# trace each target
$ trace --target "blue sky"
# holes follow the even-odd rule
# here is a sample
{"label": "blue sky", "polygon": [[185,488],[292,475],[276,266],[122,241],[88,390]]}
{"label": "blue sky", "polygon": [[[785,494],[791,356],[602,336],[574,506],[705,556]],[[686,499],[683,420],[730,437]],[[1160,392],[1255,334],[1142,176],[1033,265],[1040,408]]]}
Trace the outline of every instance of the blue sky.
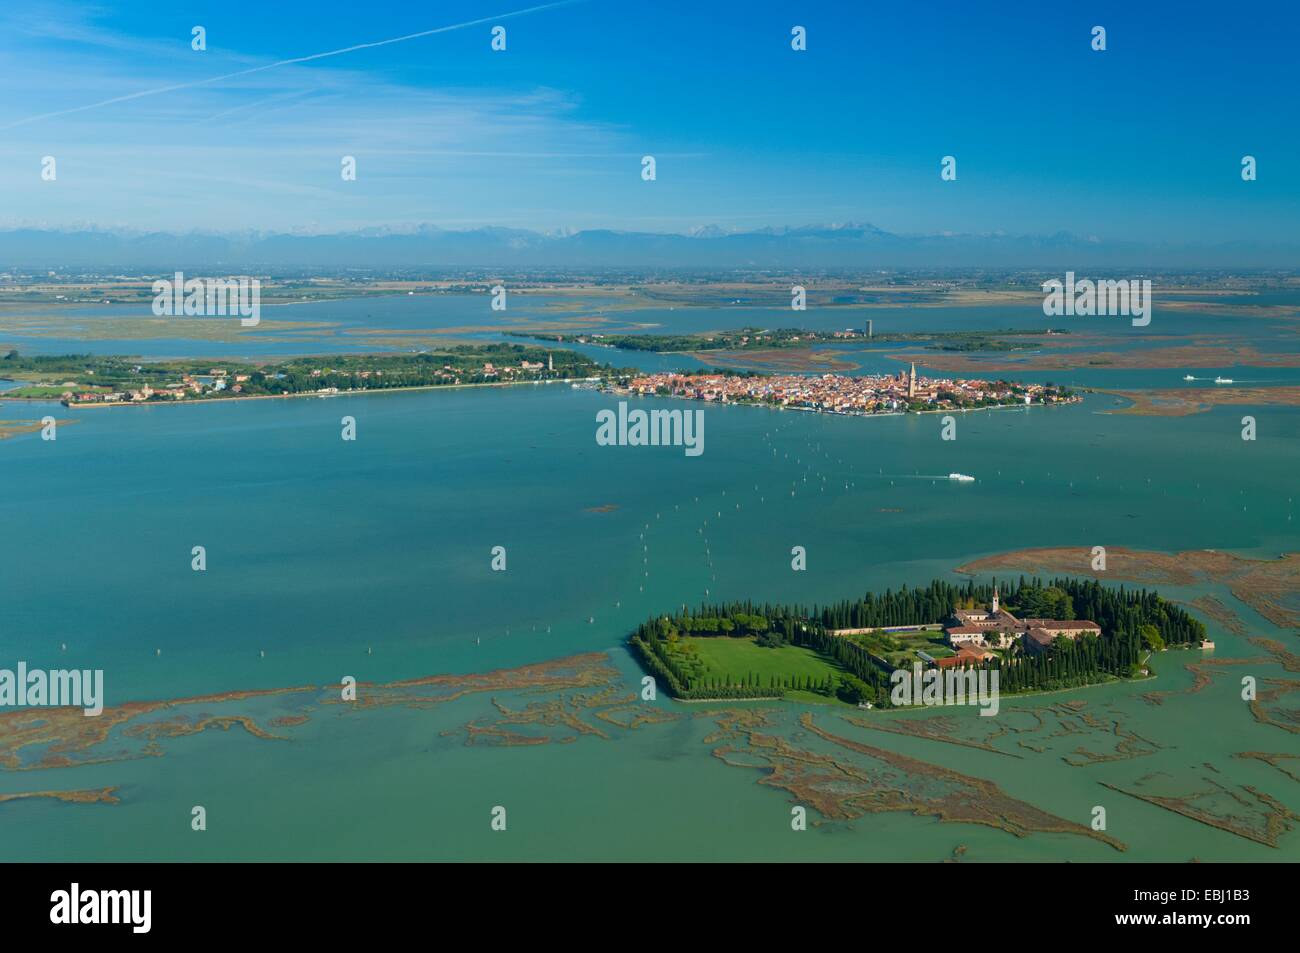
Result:
{"label": "blue sky", "polygon": [[[548,230],[594,228],[680,232],[707,225],[737,228],[857,221],[899,232],[1056,233],[1143,242],[1293,242],[1300,217],[1300,106],[1291,50],[1300,17],[1294,2],[1219,4],[1184,2],[750,2],[587,0],[511,16],[530,2],[261,2],[86,4],[33,0],[0,10],[0,225],[223,231],[330,231],[427,223],[450,228],[496,225]],[[413,39],[191,85],[276,62],[481,19],[487,22]],[[1259,181],[1242,183],[1239,162],[1246,153],[1258,157]],[[489,49],[493,23],[507,28],[507,52]],[[957,157],[957,182],[939,179],[943,155]],[[808,51],[791,51],[790,29],[807,27]],[[657,157],[657,181],[639,178],[644,153]],[[1090,29],[1106,26],[1108,50],[1090,50]],[[357,181],[338,175],[343,154],[357,157]],[[57,159],[57,181],[40,181],[41,157]],[[207,52],[189,48],[194,25],[207,28]],[[172,86],[182,87],[85,109],[102,101]]]}

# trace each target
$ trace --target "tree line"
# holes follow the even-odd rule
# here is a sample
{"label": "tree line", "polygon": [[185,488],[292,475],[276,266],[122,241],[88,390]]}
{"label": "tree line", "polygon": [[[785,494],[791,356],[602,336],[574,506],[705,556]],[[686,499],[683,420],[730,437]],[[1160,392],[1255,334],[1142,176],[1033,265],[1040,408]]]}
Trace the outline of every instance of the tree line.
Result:
{"label": "tree line", "polygon": [[[862,629],[939,623],[951,618],[953,608],[990,604],[995,583],[933,581],[923,588],[904,587],[822,606],[759,604],[749,601],[702,606],[646,620],[629,636],[629,645],[647,670],[662,680],[676,698],[781,698],[788,690],[807,690],[888,707],[891,667],[856,643],[831,633],[837,629]],[[990,659],[972,667],[999,672],[999,691],[1010,693],[1063,688],[1140,675],[1144,650],[1194,644],[1207,637],[1203,623],[1149,589],[1107,588],[1092,579],[1055,578],[1049,582],[1021,577],[1018,582],[997,584],[1002,604],[1021,618],[1088,619],[1100,625],[1102,636],[1059,637],[1048,652]],[[706,637],[754,637],[759,644],[775,647],[787,644],[807,647],[838,663],[846,672],[838,683],[795,677],[770,676],[765,684],[757,675],[693,677],[671,650],[671,642],[684,635]]]}

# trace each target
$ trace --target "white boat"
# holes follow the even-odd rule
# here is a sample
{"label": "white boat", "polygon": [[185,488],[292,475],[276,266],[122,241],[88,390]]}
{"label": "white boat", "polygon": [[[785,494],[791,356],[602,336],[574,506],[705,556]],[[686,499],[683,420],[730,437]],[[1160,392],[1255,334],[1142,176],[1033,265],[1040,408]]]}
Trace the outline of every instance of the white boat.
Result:
{"label": "white boat", "polygon": [[1184,376],[1183,381],[1193,381],[1197,379],[1190,374]]}
{"label": "white boat", "polygon": [[947,476],[949,480],[964,482],[974,482],[975,478],[973,476],[957,473],[951,473]]}
{"label": "white boat", "polygon": [[1229,384],[1234,383],[1233,379],[1220,376],[1217,376],[1214,381],[1217,384]]}

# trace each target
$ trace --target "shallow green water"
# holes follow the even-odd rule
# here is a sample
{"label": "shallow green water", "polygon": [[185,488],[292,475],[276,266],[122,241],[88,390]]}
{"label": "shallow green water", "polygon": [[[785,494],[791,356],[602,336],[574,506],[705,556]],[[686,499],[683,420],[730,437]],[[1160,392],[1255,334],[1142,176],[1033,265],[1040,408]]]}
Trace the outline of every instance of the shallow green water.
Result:
{"label": "shallow green water", "polygon": [[[26,435],[0,444],[0,532],[4,665],[103,667],[109,704],[250,688],[478,671],[606,649],[632,691],[641,675],[619,645],[629,628],[649,614],[706,597],[817,602],[939,577],[978,555],[1044,545],[1227,550],[1268,557],[1297,548],[1294,462],[1300,459],[1300,427],[1293,409],[1256,409],[1260,439],[1240,440],[1240,407],[1177,419],[1103,415],[1112,401],[958,415],[958,440],[942,442],[938,415],[849,419],[742,407],[705,407],[705,454],[688,459],[680,448],[597,447],[594,413],[616,401],[597,393],[544,387],[81,411],[53,444]],[[1255,722],[1238,696],[1236,676],[1285,677],[1276,663],[1264,662],[1154,707],[1138,698],[1151,684],[1085,689],[1070,695],[1111,709],[1162,750],[1130,760],[1073,768],[1055,752],[1019,758],[872,731],[852,737],[998,783],[1008,794],[1085,825],[1095,804],[1108,807],[1110,833],[1130,846],[1126,853],[1067,833],[1017,837],[992,828],[887,812],[792,833],[787,793],[757,784],[758,771],[724,765],[703,741],[712,723],[696,718],[539,747],[470,747],[441,733],[493,711],[486,694],[427,709],[392,709],[350,718],[322,711],[285,741],[259,740],[235,728],[161,742],[164,756],[42,771],[0,771],[0,792],[121,786],[119,804],[0,803],[0,851],[6,859],[159,858],[945,859],[960,844],[972,860],[1298,859],[1300,831],[1271,849],[1103,788],[1160,773],[1198,783],[1207,761],[1234,784],[1256,786],[1300,813],[1300,785],[1266,764],[1230,758],[1240,751],[1300,752],[1300,736]],[[1182,654],[1158,659],[1160,690],[1187,688]],[[1262,655],[1208,620],[1221,658]],[[1256,633],[1296,642],[1220,592]],[[488,810],[508,805],[509,831],[491,832]],[[208,832],[189,830],[191,805],[208,807]],[[807,547],[808,572],[790,571],[791,546]],[[341,416],[357,417],[358,441],[339,440]],[[192,546],[207,547],[208,571],[190,571]],[[490,549],[506,546],[508,571],[490,571]],[[1053,704],[1056,698],[1006,702],[1002,710]],[[955,470],[978,477],[972,485],[935,478]]]}

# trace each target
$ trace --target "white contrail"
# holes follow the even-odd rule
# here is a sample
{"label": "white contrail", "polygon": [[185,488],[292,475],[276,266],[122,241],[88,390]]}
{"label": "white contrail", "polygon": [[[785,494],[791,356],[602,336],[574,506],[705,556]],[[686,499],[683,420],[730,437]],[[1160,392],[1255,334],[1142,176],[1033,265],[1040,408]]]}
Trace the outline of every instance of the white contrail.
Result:
{"label": "white contrail", "polygon": [[204,79],[145,90],[86,105],[28,117],[0,126],[0,129],[9,129],[37,121],[76,113],[141,98],[210,84],[282,67],[415,39],[569,5],[584,0],[557,0],[557,1],[510,12],[387,39],[359,44],[339,49],[292,58]]}

